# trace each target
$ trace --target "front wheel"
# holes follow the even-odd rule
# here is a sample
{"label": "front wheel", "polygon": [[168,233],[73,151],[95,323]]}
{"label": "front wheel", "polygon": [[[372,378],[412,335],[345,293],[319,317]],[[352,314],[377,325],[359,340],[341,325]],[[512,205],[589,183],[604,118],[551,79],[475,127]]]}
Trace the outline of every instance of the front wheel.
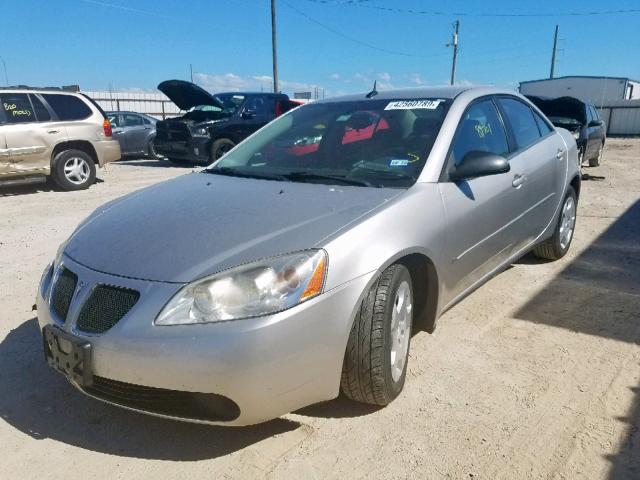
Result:
{"label": "front wheel", "polygon": [[222,138],[214,141],[211,146],[210,159],[212,163],[217,160],[223,156],[235,146],[234,142],[226,138]]}
{"label": "front wheel", "polygon": [[368,292],[359,309],[350,333],[344,359],[341,381],[341,389],[347,397],[360,402],[377,405],[387,405],[400,394],[404,385],[406,375],[413,316],[413,294],[411,277],[405,265],[396,264],[386,269]]}
{"label": "front wheel", "polygon": [[570,246],[573,236],[575,228],[577,211],[577,198],[575,192],[572,187],[569,187],[552,237],[534,248],[534,254],[540,258],[550,260],[557,260],[563,257],[567,252]]}
{"label": "front wheel", "polygon": [[597,155],[589,160],[589,166],[592,167],[596,167],[600,165],[603,153],[604,146],[604,142],[602,142],[599,147],[598,150]]}
{"label": "front wheel", "polygon": [[95,163],[92,157],[85,152],[80,150],[70,149],[57,154],[53,160],[52,164],[51,175],[54,181],[61,189],[69,191],[86,189],[95,182],[96,174],[96,170]]}

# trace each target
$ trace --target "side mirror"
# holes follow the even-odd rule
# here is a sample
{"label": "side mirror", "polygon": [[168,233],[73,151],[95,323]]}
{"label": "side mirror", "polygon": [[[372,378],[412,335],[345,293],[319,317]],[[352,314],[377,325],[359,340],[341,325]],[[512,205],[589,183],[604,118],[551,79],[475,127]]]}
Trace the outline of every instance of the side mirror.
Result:
{"label": "side mirror", "polygon": [[243,111],[242,115],[241,115],[243,119],[251,119],[255,117],[256,113],[254,110],[250,109],[247,109]]}
{"label": "side mirror", "polygon": [[455,166],[449,174],[449,178],[453,181],[458,181],[478,177],[506,173],[510,171],[510,163],[503,157],[492,153],[479,151],[470,151],[464,157],[459,165]]}
{"label": "side mirror", "polygon": [[603,125],[603,121],[601,120],[593,120],[589,122],[588,127],[598,127]]}

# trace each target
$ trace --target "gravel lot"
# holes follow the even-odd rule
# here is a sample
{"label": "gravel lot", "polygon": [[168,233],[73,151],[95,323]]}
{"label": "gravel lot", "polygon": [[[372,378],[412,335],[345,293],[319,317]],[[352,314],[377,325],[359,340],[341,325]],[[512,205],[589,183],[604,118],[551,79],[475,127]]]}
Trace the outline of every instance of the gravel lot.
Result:
{"label": "gravel lot", "polygon": [[63,193],[36,186],[0,190],[0,423],[0,478],[69,478],[80,475],[96,478],[465,478],[504,479],[549,478],[640,478],[640,140],[610,139],[602,166],[584,171],[601,179],[584,180],[574,243],[568,256],[557,263],[541,263],[528,255],[443,316],[434,335],[420,333],[414,336],[405,391],[391,406],[381,409],[360,406],[341,399],[307,408],[263,425],[243,428],[218,428],[174,422],[132,413],[84,397],[44,364],[39,333],[32,306],[41,271],[79,221],[104,202],[134,190],[190,171],[161,161],[140,160],[116,163],[99,173],[100,182],[85,192]]}

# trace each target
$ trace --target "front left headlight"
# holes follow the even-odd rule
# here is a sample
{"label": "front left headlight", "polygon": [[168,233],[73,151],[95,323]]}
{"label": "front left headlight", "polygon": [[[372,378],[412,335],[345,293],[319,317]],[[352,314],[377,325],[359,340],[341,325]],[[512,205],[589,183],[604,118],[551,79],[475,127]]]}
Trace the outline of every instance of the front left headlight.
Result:
{"label": "front left headlight", "polygon": [[580,136],[580,131],[575,131],[573,132],[572,133],[572,134],[575,140],[578,140]]}
{"label": "front left headlight", "polygon": [[193,136],[202,137],[208,137],[209,135],[208,131],[206,128],[202,127],[199,127],[192,129],[192,134]]}
{"label": "front left headlight", "polygon": [[295,306],[320,294],[324,286],[327,262],[327,253],[323,250],[308,250],[301,252],[275,257],[240,266],[194,282],[186,286],[175,295],[164,308],[155,321],[155,325],[179,325],[205,323],[247,318],[276,313]]}

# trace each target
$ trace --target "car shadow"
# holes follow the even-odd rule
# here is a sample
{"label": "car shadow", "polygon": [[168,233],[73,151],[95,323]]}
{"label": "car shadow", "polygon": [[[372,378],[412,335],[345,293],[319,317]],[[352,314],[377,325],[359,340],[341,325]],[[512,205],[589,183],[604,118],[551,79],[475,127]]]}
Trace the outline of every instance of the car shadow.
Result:
{"label": "car shadow", "polygon": [[200,168],[199,166],[195,165],[188,164],[182,165],[175,164],[166,159],[126,159],[126,158],[117,162],[118,165],[130,166],[145,167],[153,167],[172,168],[187,169]]}
{"label": "car shadow", "polygon": [[349,399],[341,393],[339,397],[335,399],[305,407],[294,412],[296,414],[309,417],[328,418],[351,418],[369,415],[378,411],[385,407],[376,405],[371,405],[358,402]]}
{"label": "car shadow", "polygon": [[[72,192],[66,192],[54,184],[51,180],[47,179],[46,181],[35,183],[13,184],[4,186],[0,182],[0,197],[17,196],[33,194],[44,192],[49,192],[70,193]],[[94,184],[102,183],[105,181],[100,178],[96,178]]]}
{"label": "car shadow", "polygon": [[136,458],[181,461],[194,461],[219,457],[239,450],[270,437],[295,430],[301,425],[297,422],[279,419],[251,427],[220,427],[173,421],[132,412],[103,403],[85,396],[68,383],[63,377],[52,370],[45,363],[41,347],[42,343],[37,319],[33,318],[11,331],[0,344],[0,363],[3,369],[0,379],[0,417],[15,428],[37,440],[48,438],[96,452]]}
{"label": "car shadow", "polygon": [[[637,201],[541,290],[515,313],[516,318],[590,335],[611,339],[640,346],[640,201]],[[628,414],[620,420],[628,424],[626,437],[621,443],[618,453],[607,457],[611,464],[609,479],[616,480],[626,478],[640,478],[640,386],[629,385],[629,389],[634,393],[634,400]],[[522,259],[520,263],[537,262],[530,255]]]}

